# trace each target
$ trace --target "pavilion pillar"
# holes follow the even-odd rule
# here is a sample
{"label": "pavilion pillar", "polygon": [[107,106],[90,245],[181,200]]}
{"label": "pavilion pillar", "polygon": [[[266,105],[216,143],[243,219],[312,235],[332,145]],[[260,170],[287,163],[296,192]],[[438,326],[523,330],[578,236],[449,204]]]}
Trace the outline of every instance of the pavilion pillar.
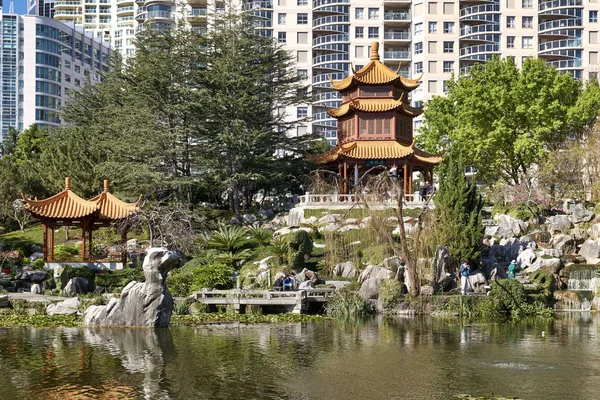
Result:
{"label": "pavilion pillar", "polygon": [[127,262],[127,231],[128,230],[124,229],[121,234],[121,240],[122,248],[121,257],[121,261],[123,265],[124,268]]}
{"label": "pavilion pillar", "polygon": [[87,224],[85,219],[83,219],[81,223],[82,233],[82,261],[85,262],[86,260],[86,256],[87,252],[86,249],[86,238],[87,228]]}
{"label": "pavilion pillar", "polygon": [[92,260],[92,250],[93,246],[92,242],[93,234],[93,224],[89,226],[88,233],[88,243],[89,241],[88,248],[88,252],[90,260],[91,262]]}
{"label": "pavilion pillar", "polygon": [[45,224],[43,224],[43,246],[44,262],[47,262],[48,260],[48,226]]}
{"label": "pavilion pillar", "polygon": [[404,196],[407,192],[408,182],[408,166],[406,162],[405,163],[403,169],[403,191],[402,195]]}
{"label": "pavilion pillar", "polygon": [[49,261],[52,262],[54,261],[54,226],[50,226],[49,233],[49,242],[50,240],[49,247]]}
{"label": "pavilion pillar", "polygon": [[344,160],[343,167],[343,177],[344,181],[343,186],[343,192],[344,194],[348,194],[347,177],[347,162],[348,161]]}
{"label": "pavilion pillar", "polygon": [[[409,166],[408,189],[408,190],[407,194],[411,195],[413,194],[413,167],[411,163]],[[412,200],[412,196],[411,197],[411,202]]]}
{"label": "pavilion pillar", "polygon": [[354,178],[355,192],[358,188],[359,180],[359,173],[358,166],[358,162],[356,162],[354,168]]}

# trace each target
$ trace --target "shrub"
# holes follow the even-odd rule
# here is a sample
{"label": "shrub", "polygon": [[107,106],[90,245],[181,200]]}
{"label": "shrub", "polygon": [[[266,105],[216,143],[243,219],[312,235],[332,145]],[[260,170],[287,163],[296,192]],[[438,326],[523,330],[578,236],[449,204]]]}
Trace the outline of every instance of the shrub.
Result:
{"label": "shrub", "polygon": [[33,268],[37,270],[41,270],[44,268],[44,264],[45,264],[43,259],[41,258],[37,258],[33,263]]}
{"label": "shrub", "polygon": [[268,245],[273,235],[272,231],[268,229],[262,228],[257,225],[253,225],[248,228],[248,232],[253,240],[255,240],[259,245],[263,246]]}
{"label": "shrub", "polygon": [[119,288],[123,288],[132,281],[143,282],[145,279],[142,269],[132,268],[124,268],[126,269],[112,271],[107,273],[96,274],[94,279],[96,286],[108,287],[114,289]]}
{"label": "shrub", "polygon": [[498,302],[501,312],[509,315],[513,313],[517,313],[521,306],[526,303],[526,294],[523,285],[516,279],[497,280],[492,287],[491,296],[495,298]]}
{"label": "shrub", "polygon": [[538,270],[530,274],[529,278],[530,282],[537,285],[536,289],[536,293],[530,294],[529,297],[535,302],[539,302],[547,305],[551,305],[553,298],[552,294],[555,289],[555,284],[554,277],[549,272],[542,270]]}
{"label": "shrub", "polygon": [[516,207],[511,209],[508,213],[511,217],[522,220],[526,220],[537,217],[539,210],[537,205],[533,202],[529,202],[529,204],[525,203],[519,203]]}
{"label": "shrub", "polygon": [[383,306],[385,310],[391,310],[399,304],[402,299],[404,285],[400,282],[396,280],[385,280],[381,282],[379,293],[379,298],[382,302]]}
{"label": "shrub", "polygon": [[226,252],[235,252],[247,246],[248,242],[246,239],[246,231],[238,226],[230,225],[226,226],[219,226],[216,230],[211,232],[208,236],[207,244],[211,247],[218,250]]}
{"label": "shrub", "polygon": [[54,252],[54,258],[57,260],[67,260],[73,256],[80,254],[80,246],[74,245],[63,244],[55,247]]}
{"label": "shrub", "polygon": [[170,273],[167,278],[167,285],[169,289],[173,296],[178,297],[184,297],[189,295],[193,291],[191,290],[194,280],[194,275],[192,271],[186,269],[180,268],[182,269],[175,270]]}
{"label": "shrub", "polygon": [[191,287],[191,292],[205,288],[222,290],[223,289],[229,289],[233,287],[233,268],[224,264],[216,263],[211,265],[206,265],[196,269],[193,272],[193,283]]}
{"label": "shrub", "polygon": [[354,286],[349,285],[336,291],[326,307],[326,314],[331,317],[339,319],[354,320],[363,318],[369,315],[373,311],[369,304],[361,297],[359,295]]}
{"label": "shrub", "polygon": [[193,303],[194,303],[194,299],[189,298],[182,301],[176,302],[174,305],[173,310],[173,314],[176,315],[186,315],[190,314],[190,308]]}
{"label": "shrub", "polygon": [[287,262],[288,247],[288,243],[286,237],[281,236],[271,239],[269,251],[278,258],[279,263],[282,264]]}
{"label": "shrub", "polygon": [[85,266],[80,267],[72,268],[72,277],[80,277],[89,279],[93,281],[95,280],[95,272],[89,268]]}
{"label": "shrub", "polygon": [[289,265],[292,270],[300,270],[304,268],[304,262],[305,256],[310,254],[312,251],[313,243],[308,233],[302,230],[297,230],[288,234],[288,261]]}

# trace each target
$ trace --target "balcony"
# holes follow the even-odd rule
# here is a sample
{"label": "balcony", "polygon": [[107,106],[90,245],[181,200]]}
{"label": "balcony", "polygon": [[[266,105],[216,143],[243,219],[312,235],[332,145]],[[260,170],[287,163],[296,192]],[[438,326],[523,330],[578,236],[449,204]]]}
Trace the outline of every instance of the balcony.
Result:
{"label": "balcony", "polygon": [[317,37],[313,39],[313,46],[317,46],[326,44],[335,43],[345,42],[349,42],[349,35],[347,34],[336,34],[332,35],[329,35]]}
{"label": "balcony", "polygon": [[147,14],[147,18],[152,19],[172,19],[172,13],[169,11],[157,10],[153,10],[155,11],[148,11]]}
{"label": "balcony", "polygon": [[464,57],[483,54],[492,53],[496,53],[500,52],[500,44],[484,44],[482,45],[473,46],[465,47],[460,49],[460,57]]}
{"label": "balcony", "polygon": [[348,61],[349,59],[348,53],[338,53],[336,54],[330,54],[318,56],[313,58],[313,65],[317,64],[326,63],[331,63]]}
{"label": "balcony", "polygon": [[411,38],[410,32],[406,31],[396,32],[391,31],[388,31],[384,32],[384,40],[395,41],[409,41]]}
{"label": "balcony", "polygon": [[556,49],[563,49],[561,48],[569,49],[575,47],[581,47],[582,43],[581,39],[568,39],[564,40],[559,40],[541,43],[539,45],[539,52],[544,52]]}
{"label": "balcony", "polygon": [[313,20],[313,27],[317,27],[323,25],[332,24],[347,23],[349,22],[349,18],[346,14],[341,16],[330,16],[318,18]]}
{"label": "balcony", "polygon": [[[566,19],[561,19],[549,21],[548,22],[540,23],[538,27],[540,33],[545,33],[545,31],[555,30],[567,28],[582,28],[582,20],[579,18],[564,18]],[[548,34],[552,34],[549,31]]]}
{"label": "balcony", "polygon": [[461,38],[475,34],[488,33],[500,33],[500,24],[484,24],[482,25],[472,25],[474,26],[467,25],[460,30],[460,36]]}
{"label": "balcony", "polygon": [[118,7],[117,10],[117,15],[125,13],[133,13],[134,7],[132,6],[128,6],[124,7]]}
{"label": "balcony", "polygon": [[546,62],[546,65],[555,67],[557,70],[568,69],[581,68],[582,64],[582,60],[578,58],[576,59],[552,61],[550,61]]}
{"label": "balcony", "polygon": [[313,8],[318,8],[324,6],[340,4],[343,5],[347,5],[351,2],[348,0],[315,0],[311,3]]}
{"label": "balcony", "polygon": [[54,15],[57,16],[77,16],[82,15],[82,12],[80,11],[59,10],[56,10]]}
{"label": "balcony", "polygon": [[560,8],[571,7],[583,7],[583,0],[553,0],[551,1],[547,1],[539,4],[539,12]]}
{"label": "balcony", "polygon": [[384,51],[384,59],[389,60],[410,60],[411,58],[411,52],[409,51]]}
{"label": "balcony", "polygon": [[255,1],[244,4],[241,8],[245,11],[260,10],[266,10],[273,9],[273,5],[272,1]]}
{"label": "balcony", "polygon": [[411,15],[410,13],[400,12],[385,12],[384,15],[384,20],[387,21],[410,21],[411,19]]}
{"label": "balcony", "polygon": [[460,10],[460,17],[469,16],[469,15],[487,13],[500,13],[500,4],[489,4],[487,5],[480,5],[468,7],[464,8]]}
{"label": "balcony", "polygon": [[187,14],[188,18],[205,18],[207,15],[207,9],[205,8],[191,8],[193,9],[189,10]]}
{"label": "balcony", "polygon": [[54,3],[54,8],[55,10],[59,8],[67,7],[70,8],[74,6],[78,6],[77,7],[81,6],[81,2],[80,1],[76,1],[68,0],[69,1],[61,0],[63,1],[58,1]]}

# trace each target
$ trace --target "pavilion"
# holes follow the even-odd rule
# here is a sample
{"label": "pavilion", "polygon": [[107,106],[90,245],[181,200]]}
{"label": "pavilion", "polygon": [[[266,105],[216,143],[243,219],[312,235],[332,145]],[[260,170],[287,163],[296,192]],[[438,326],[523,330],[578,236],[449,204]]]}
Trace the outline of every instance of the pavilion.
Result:
{"label": "pavilion", "polygon": [[[43,200],[31,200],[23,198],[26,203],[25,208],[30,214],[41,222],[43,227],[43,250],[45,262],[54,262],[54,229],[64,226],[72,226],[82,228],[82,239],[81,262],[92,262],[92,232],[99,228],[118,224],[130,216],[139,212],[139,200],[135,203],[126,203],[117,198],[109,192],[108,180],[104,180],[104,192],[88,200],[81,198],[71,190],[71,179],[66,177],[64,190],[55,195]],[[121,255],[121,262],[125,265],[127,261],[127,228],[121,228],[121,240],[123,248]]]}
{"label": "pavilion", "polygon": [[358,71],[352,70],[353,74],[339,81],[331,80],[331,86],[342,94],[341,107],[328,109],[329,115],[337,119],[337,146],[324,154],[308,157],[313,163],[338,172],[343,181],[343,193],[348,195],[351,191],[348,182],[353,170],[355,188],[359,183],[359,176],[375,166],[382,166],[396,174],[402,179],[404,196],[412,197],[413,173],[419,171],[423,173],[426,181],[432,182],[433,168],[441,163],[442,156],[429,154],[417,148],[413,136],[413,119],[422,113],[421,109],[410,106],[408,94],[419,86],[420,79],[407,79],[380,62],[378,42],[372,42],[370,62]]}

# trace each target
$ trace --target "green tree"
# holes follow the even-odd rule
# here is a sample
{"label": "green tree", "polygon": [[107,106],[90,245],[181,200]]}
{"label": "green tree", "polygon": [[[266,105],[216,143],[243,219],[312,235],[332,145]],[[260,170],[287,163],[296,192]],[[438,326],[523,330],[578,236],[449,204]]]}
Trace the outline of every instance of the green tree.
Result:
{"label": "green tree", "polygon": [[501,177],[510,184],[518,184],[528,179],[531,166],[544,158],[548,150],[559,147],[568,136],[582,134],[584,129],[595,120],[600,104],[600,91],[596,81],[589,82],[583,92],[579,81],[548,66],[542,60],[527,59],[519,71],[512,58],[501,59],[495,58],[486,63],[485,68],[474,66],[468,76],[462,76],[448,84],[448,95],[444,97],[435,97],[428,103],[424,113],[426,124],[419,139],[422,145],[430,151],[438,151],[449,144],[468,165],[478,168],[478,180],[492,183]]}
{"label": "green tree", "polygon": [[464,174],[464,167],[461,159],[456,153],[448,152],[445,157],[439,171],[440,177],[440,189],[434,198],[435,206],[435,225],[433,235],[433,245],[447,245],[453,265],[455,268],[465,259],[470,261],[473,265],[477,265],[480,260],[484,230],[481,219],[481,210],[483,206],[483,200],[476,185],[467,181]]}

